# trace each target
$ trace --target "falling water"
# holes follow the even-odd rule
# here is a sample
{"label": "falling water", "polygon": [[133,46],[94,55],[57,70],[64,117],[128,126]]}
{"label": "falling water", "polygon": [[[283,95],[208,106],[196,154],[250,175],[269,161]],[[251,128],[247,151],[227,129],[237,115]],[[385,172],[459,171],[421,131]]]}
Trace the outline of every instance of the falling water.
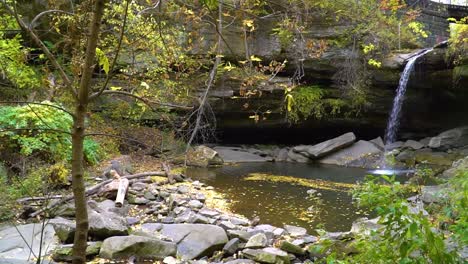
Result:
{"label": "falling water", "polygon": [[410,58],[407,63],[400,79],[398,88],[397,89],[397,93],[393,103],[392,111],[390,117],[388,121],[386,132],[386,144],[392,143],[396,141],[396,135],[399,127],[400,121],[400,114],[408,81],[409,79],[415,63],[417,60],[419,58],[431,51],[432,51],[432,47],[431,49],[427,49]]}

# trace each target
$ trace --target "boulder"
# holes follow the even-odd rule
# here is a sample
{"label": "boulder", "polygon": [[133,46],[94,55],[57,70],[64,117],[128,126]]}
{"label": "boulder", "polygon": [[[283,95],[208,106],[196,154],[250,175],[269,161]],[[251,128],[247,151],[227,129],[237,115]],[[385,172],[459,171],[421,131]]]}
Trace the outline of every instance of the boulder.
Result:
{"label": "boulder", "polygon": [[74,221],[58,217],[53,219],[49,220],[49,224],[52,225],[55,231],[56,235],[60,240],[63,243],[73,243],[74,235],[76,227],[75,228],[75,223]]}
{"label": "boulder", "polygon": [[246,249],[242,251],[243,255],[248,258],[260,263],[277,264],[289,264],[290,262],[289,256],[288,256],[287,252],[285,252],[279,249],[269,247],[271,248],[259,249]]}
{"label": "boulder", "polygon": [[42,235],[42,246],[41,241],[42,224],[33,224],[19,225],[15,227],[5,227],[0,230],[0,263],[5,263],[4,260],[13,259],[25,262],[32,259],[33,255],[39,256],[39,251],[41,256],[46,256],[58,246],[58,240],[55,236],[55,232],[53,226],[48,224],[44,226],[44,231]]}
{"label": "boulder", "polygon": [[223,147],[219,146],[214,148],[219,154],[222,159],[227,163],[234,163],[257,162],[268,162],[273,160],[273,158],[271,157],[265,156],[265,157],[258,154],[256,154],[252,153],[247,150],[239,148],[231,147]]}
{"label": "boulder", "polygon": [[442,173],[442,177],[448,179],[454,177],[457,173],[465,171],[468,171],[468,156],[465,157],[465,158],[457,160],[458,161],[453,162],[452,167],[446,170]]}
{"label": "boulder", "polygon": [[296,152],[292,149],[290,149],[288,153],[288,156],[286,160],[289,162],[305,163],[309,162],[309,158],[301,154]]}
{"label": "boulder", "polygon": [[224,245],[229,241],[225,231],[220,227],[214,225],[200,224],[164,224],[161,233],[162,235],[169,238],[177,244],[177,256],[185,260],[189,260],[206,256],[210,256],[214,251],[222,249]]}
{"label": "boulder", "polygon": [[440,149],[444,150],[452,148],[462,147],[468,145],[468,126],[463,126],[465,127],[460,127],[449,130],[441,133],[437,136],[432,138],[429,143],[429,147],[432,148]]}
{"label": "boulder", "polygon": [[144,236],[135,236],[123,236],[111,237],[104,240],[99,253],[100,257],[113,260],[121,258],[125,258],[133,256],[138,258],[142,258],[163,259],[168,256],[175,256],[177,247],[175,243],[163,241],[158,239]]}
{"label": "boulder", "polygon": [[275,157],[275,161],[286,161],[288,157],[289,148],[282,148],[282,150],[281,148]]}
{"label": "boulder", "polygon": [[447,191],[443,185],[436,185],[434,186],[422,186],[421,191],[421,200],[426,203],[440,203],[447,199]]}
{"label": "boulder", "polygon": [[348,165],[356,161],[362,160],[373,155],[380,154],[383,152],[373,144],[367,141],[360,140],[349,147],[341,150],[323,158],[317,161],[320,163],[344,166]]}
{"label": "boulder", "polygon": [[221,165],[225,162],[223,160],[220,156],[217,151],[208,147],[201,145],[202,146],[198,146],[193,149],[189,150],[187,154],[187,165],[191,166],[200,167],[205,167]]}
{"label": "boulder", "polygon": [[426,163],[431,165],[444,166],[448,166],[452,165],[452,155],[449,154],[444,152],[437,152],[427,151],[423,149],[415,152],[415,159],[417,163]]}
{"label": "boulder", "polygon": [[268,240],[265,234],[263,233],[260,233],[256,234],[251,237],[250,237],[245,246],[245,248],[262,248],[266,246],[268,242]]}
{"label": "boulder", "polygon": [[293,148],[293,151],[299,153],[312,159],[317,159],[328,155],[346,147],[351,145],[355,142],[356,138],[354,133],[350,132],[340,136],[323,142],[312,146],[297,146]]}
{"label": "boulder", "polygon": [[223,251],[227,254],[229,255],[233,255],[237,252],[239,248],[240,240],[239,238],[233,238],[223,247]]}
{"label": "boulder", "polygon": [[379,219],[380,218],[368,219],[366,217],[358,219],[352,223],[351,233],[358,234],[370,235],[372,231],[376,231],[383,227],[382,225],[378,223]]}
{"label": "boulder", "polygon": [[417,141],[413,140],[408,140],[404,143],[403,147],[412,148],[410,149],[418,150],[424,147],[425,146],[421,143]]}
{"label": "boulder", "polygon": [[373,143],[375,146],[382,150],[386,149],[385,148],[385,145],[381,137],[377,137],[377,138],[370,140],[369,142]]}
{"label": "boulder", "polygon": [[290,225],[284,225],[284,229],[293,237],[303,236],[307,234],[307,230],[305,228],[301,227],[294,226]]}
{"label": "boulder", "polygon": [[108,237],[114,236],[127,235],[128,233],[128,224],[125,218],[121,216],[114,213],[108,211],[99,213],[93,210],[89,210],[88,214],[89,224],[89,235],[96,238],[100,239],[104,239]]}
{"label": "boulder", "polygon": [[280,249],[289,253],[291,253],[297,255],[303,255],[305,254],[305,250],[299,246],[294,244],[287,241],[282,241],[280,245]]}
{"label": "boulder", "polygon": [[[61,262],[72,262],[72,250],[73,244],[69,244],[67,245],[62,245],[58,247],[52,252],[52,256],[51,256],[54,261]],[[86,259],[90,259],[98,255],[100,251],[101,245],[102,247],[102,242],[88,242],[88,244],[86,250]]]}

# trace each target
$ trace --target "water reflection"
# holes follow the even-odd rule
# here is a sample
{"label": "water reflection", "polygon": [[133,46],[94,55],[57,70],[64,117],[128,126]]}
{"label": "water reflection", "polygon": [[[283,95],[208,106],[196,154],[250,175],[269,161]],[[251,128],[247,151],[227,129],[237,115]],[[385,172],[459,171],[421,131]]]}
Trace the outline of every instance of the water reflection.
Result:
{"label": "water reflection", "polygon": [[302,226],[312,231],[320,224],[329,231],[345,231],[349,230],[353,221],[358,218],[364,216],[364,212],[360,211],[352,205],[351,197],[346,189],[328,189],[318,186],[314,188],[316,192],[308,194],[309,187],[282,181],[248,181],[244,179],[255,173],[268,174],[282,176],[292,176],[303,179],[311,179],[313,183],[318,180],[343,183],[353,183],[364,180],[366,171],[361,169],[305,164],[279,163],[246,163],[209,169],[201,168],[190,168],[187,174],[194,179],[198,179],[214,187],[225,194],[232,204],[231,209],[235,212],[250,218],[254,216],[259,216],[262,223],[267,223],[278,226],[285,224],[290,224]]}

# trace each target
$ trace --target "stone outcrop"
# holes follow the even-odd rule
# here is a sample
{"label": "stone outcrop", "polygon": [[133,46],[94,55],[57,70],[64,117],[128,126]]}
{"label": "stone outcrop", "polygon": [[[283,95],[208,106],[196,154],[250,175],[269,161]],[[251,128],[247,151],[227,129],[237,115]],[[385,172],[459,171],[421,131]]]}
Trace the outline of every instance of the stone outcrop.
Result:
{"label": "stone outcrop", "polygon": [[187,154],[187,165],[191,166],[200,167],[207,167],[211,166],[222,165],[223,163],[223,159],[219,156],[218,152],[206,146],[200,145],[202,146],[198,146],[193,149],[189,150]]}
{"label": "stone outcrop", "polygon": [[449,130],[441,133],[437,136],[430,139],[429,147],[433,148],[446,150],[452,148],[468,146],[468,126],[463,126],[465,127],[460,127]]}
{"label": "stone outcrop", "polygon": [[127,258],[133,256],[140,258],[162,259],[168,256],[175,256],[176,252],[176,243],[168,242],[153,238],[144,236],[133,236],[123,236],[111,237],[104,240],[99,253],[100,257],[108,259],[118,259]]}
{"label": "stone outcrop", "polygon": [[373,144],[367,141],[360,140],[349,147],[341,150],[330,155],[322,159],[318,160],[319,163],[336,165],[343,166],[351,165],[352,166],[359,166],[355,162],[372,156],[373,155],[378,155],[383,152]]}
{"label": "stone outcrop", "polygon": [[293,148],[294,151],[303,155],[311,159],[316,159],[321,158],[353,144],[356,139],[356,137],[353,132],[349,132],[340,136],[323,142],[312,146],[298,146]]}

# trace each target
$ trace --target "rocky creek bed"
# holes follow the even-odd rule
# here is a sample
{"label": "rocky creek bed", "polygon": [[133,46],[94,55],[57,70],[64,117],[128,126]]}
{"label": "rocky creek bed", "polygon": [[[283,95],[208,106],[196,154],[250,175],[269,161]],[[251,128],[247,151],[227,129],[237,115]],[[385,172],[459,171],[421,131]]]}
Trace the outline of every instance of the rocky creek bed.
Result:
{"label": "rocky creek bed", "polygon": [[[124,207],[116,207],[113,200],[93,196],[88,203],[89,218],[90,222],[88,256],[91,262],[102,263],[117,261],[140,263],[159,261],[167,263],[310,263],[325,256],[312,250],[314,245],[325,239],[330,240],[343,252],[351,254],[355,250],[350,244],[356,235],[380,227],[376,219],[355,219],[349,231],[321,233],[319,237],[303,227],[285,224],[276,226],[264,223],[257,217],[248,218],[231,213],[226,196],[213,187],[189,178],[175,184],[162,183],[158,177],[148,177],[140,180],[131,180]],[[35,219],[29,219],[24,223],[0,226],[0,263],[32,263],[39,253],[45,257],[46,263],[69,262],[75,226],[73,205],[65,203],[49,214],[49,219],[39,222]],[[458,170],[468,170],[468,159],[466,152],[468,141],[468,128],[459,128],[442,133],[435,137],[418,141],[399,142],[391,146],[378,147],[380,142],[367,142],[379,150],[378,154],[383,155],[382,149],[392,149],[391,156],[395,158],[395,164],[407,167],[429,166],[437,177],[450,178]],[[311,146],[298,146],[281,152],[287,161],[298,161],[289,157],[299,157],[302,163],[333,158],[344,162],[343,166],[358,166],[365,167],[369,164],[377,164],[375,156],[362,150],[360,141],[355,143],[354,135],[347,134],[342,137]],[[445,185],[423,186],[418,196],[408,198],[412,211],[425,213],[424,205],[443,201],[446,192]],[[205,147],[197,149],[202,155],[196,155],[200,164],[220,163],[220,154]],[[254,174],[253,181],[271,181],[272,177]],[[248,150],[259,157],[275,160],[266,154]],[[313,195],[317,190],[312,189],[305,194]],[[468,257],[468,249],[461,253]],[[276,183],[285,179],[276,177]]]}

